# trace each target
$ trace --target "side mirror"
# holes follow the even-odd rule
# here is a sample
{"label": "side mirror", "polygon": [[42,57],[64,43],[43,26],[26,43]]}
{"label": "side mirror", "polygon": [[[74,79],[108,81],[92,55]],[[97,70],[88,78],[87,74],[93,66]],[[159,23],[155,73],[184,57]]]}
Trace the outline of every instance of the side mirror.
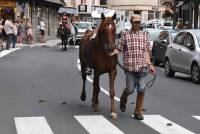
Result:
{"label": "side mirror", "polygon": [[167,39],[163,39],[165,40],[161,40],[162,43],[167,44],[168,44],[168,43]]}
{"label": "side mirror", "polygon": [[190,43],[187,43],[186,45],[190,50],[194,50],[195,49],[194,44]]}

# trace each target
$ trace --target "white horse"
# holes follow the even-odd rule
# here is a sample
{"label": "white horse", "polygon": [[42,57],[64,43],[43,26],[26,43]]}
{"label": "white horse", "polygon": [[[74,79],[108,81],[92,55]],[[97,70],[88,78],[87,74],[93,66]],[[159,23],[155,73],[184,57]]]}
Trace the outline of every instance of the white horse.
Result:
{"label": "white horse", "polygon": [[76,45],[77,33],[75,26],[71,23],[70,24],[71,30],[70,39],[72,39],[74,47]]}

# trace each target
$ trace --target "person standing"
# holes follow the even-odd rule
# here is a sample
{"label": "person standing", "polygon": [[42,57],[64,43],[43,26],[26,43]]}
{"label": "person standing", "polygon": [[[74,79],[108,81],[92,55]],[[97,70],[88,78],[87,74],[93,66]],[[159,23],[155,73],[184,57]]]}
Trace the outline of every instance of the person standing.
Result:
{"label": "person standing", "polygon": [[15,21],[13,21],[13,25],[12,32],[13,30],[12,38],[13,48],[17,47],[16,46],[17,38],[17,33],[18,31],[17,26],[17,22]]}
{"label": "person standing", "polygon": [[9,16],[7,20],[5,22],[4,26],[4,30],[6,34],[7,38],[5,39],[7,40],[6,45],[6,50],[9,50],[10,46],[10,45],[12,42],[12,37],[13,31],[12,30],[13,26],[11,17]]}
{"label": "person standing", "polygon": [[2,23],[3,21],[3,19],[1,19],[0,22],[0,46],[2,51],[3,49],[3,28],[4,28]]}
{"label": "person standing", "polygon": [[42,43],[46,43],[44,38],[45,34],[45,25],[44,20],[45,19],[41,18],[40,25],[41,38],[40,42]]}
{"label": "person standing", "polygon": [[126,79],[126,88],[124,89],[122,94],[120,98],[120,110],[125,113],[126,107],[127,99],[129,95],[133,93],[136,88],[137,92],[136,106],[132,116],[135,119],[139,120],[143,120],[143,113],[142,113],[144,98],[145,89],[146,81],[145,81],[148,69],[149,69],[149,72],[155,74],[155,70],[150,60],[150,56],[149,51],[150,53],[151,48],[149,40],[149,34],[146,32],[140,30],[141,17],[140,16],[135,14],[131,17],[130,21],[132,25],[132,27],[130,31],[123,32],[120,43],[116,49],[109,55],[112,56],[118,54],[122,51],[123,51],[123,58],[125,71]]}
{"label": "person standing", "polygon": [[33,34],[31,20],[29,19],[28,18],[26,26],[27,28],[27,30],[28,42],[31,48],[32,46],[33,48],[32,44],[33,38]]}

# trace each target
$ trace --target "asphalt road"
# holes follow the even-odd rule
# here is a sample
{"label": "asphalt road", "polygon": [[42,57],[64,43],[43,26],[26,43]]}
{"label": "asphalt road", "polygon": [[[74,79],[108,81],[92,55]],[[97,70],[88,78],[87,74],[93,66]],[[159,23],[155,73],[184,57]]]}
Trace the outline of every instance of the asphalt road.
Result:
{"label": "asphalt road", "polygon": [[[101,110],[100,112],[93,112],[91,106],[92,83],[88,81],[86,86],[87,90],[87,98],[85,102],[81,102],[80,97],[82,82],[80,72],[77,67],[78,49],[74,48],[69,48],[67,52],[61,51],[57,46],[44,48],[40,47],[28,48],[24,48],[13,52],[5,56],[0,58],[0,134],[34,134],[34,128],[40,123],[31,124],[31,118],[27,124],[30,123],[33,130],[29,133],[20,131],[20,129],[24,130],[26,125],[21,125],[25,119],[27,121],[25,117],[44,117],[47,122],[47,126],[51,128],[51,132],[47,131],[41,134],[87,134],[91,131],[86,128],[76,117],[83,117],[87,114],[86,120],[89,120],[91,115],[102,115],[105,120],[109,121],[109,123],[117,127],[122,133],[129,134],[144,134],[171,133],[152,127],[147,123],[135,120],[131,118],[135,105],[135,94],[129,97],[129,100],[127,106],[127,112],[121,113],[118,107],[120,102],[116,101],[116,105],[118,114],[118,119],[112,120],[109,115],[110,113],[110,97],[103,92],[101,92],[99,98]],[[194,118],[193,116],[200,117],[200,85],[193,84],[188,76],[182,74],[178,74],[173,78],[169,78],[165,77],[163,68],[157,67],[157,78],[152,88],[148,88],[146,92],[144,108],[147,110],[143,113],[146,115],[158,115],[167,119],[167,123],[162,120],[157,125],[164,123],[164,129],[169,129],[176,125],[175,123],[181,126],[180,134],[184,134],[195,133],[200,134],[200,120]],[[119,97],[125,85],[125,77],[123,71],[118,67],[118,74],[115,83],[116,98]],[[108,75],[106,74],[100,78],[100,84],[103,89],[108,91]],[[105,129],[109,126],[104,126],[103,128],[95,130],[100,134]],[[155,121],[157,116],[152,116],[153,118],[149,121]],[[99,116],[93,120],[95,120],[94,124],[98,122]],[[191,131],[186,131],[182,129],[186,129]],[[100,124],[102,127],[104,124]],[[173,133],[177,131],[171,131]],[[108,134],[113,134],[109,132]]]}

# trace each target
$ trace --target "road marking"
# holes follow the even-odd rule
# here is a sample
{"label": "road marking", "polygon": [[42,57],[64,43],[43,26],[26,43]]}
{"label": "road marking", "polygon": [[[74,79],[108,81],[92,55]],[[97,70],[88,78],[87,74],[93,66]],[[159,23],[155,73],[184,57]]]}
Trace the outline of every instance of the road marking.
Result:
{"label": "road marking", "polygon": [[196,134],[194,133],[189,130],[188,130],[177,124],[159,115],[144,115],[144,120],[142,122],[148,126],[152,128],[158,132],[162,134]]}
{"label": "road marking", "polygon": [[200,116],[191,116],[198,120],[200,120]]}
{"label": "road marking", "polygon": [[15,117],[14,119],[16,128],[17,130],[17,134],[54,134],[49,125],[46,119],[44,118],[46,117]]}
{"label": "road marking", "polygon": [[1,52],[0,53],[0,58],[4,57],[6,55],[19,49],[22,49],[20,48],[13,48],[9,50],[4,50]]}
{"label": "road marking", "polygon": [[84,116],[74,116],[77,121],[86,129],[89,134],[124,134],[123,132],[111,123],[105,118],[101,115],[88,115]]}
{"label": "road marking", "polygon": [[[104,93],[109,96],[109,92],[107,90],[100,86],[100,90]],[[80,60],[78,58],[77,63],[77,67],[79,71],[81,71]],[[87,75],[87,80],[92,83],[93,83],[93,80],[88,76]],[[115,96],[114,99],[119,102],[120,100],[121,99]]]}

